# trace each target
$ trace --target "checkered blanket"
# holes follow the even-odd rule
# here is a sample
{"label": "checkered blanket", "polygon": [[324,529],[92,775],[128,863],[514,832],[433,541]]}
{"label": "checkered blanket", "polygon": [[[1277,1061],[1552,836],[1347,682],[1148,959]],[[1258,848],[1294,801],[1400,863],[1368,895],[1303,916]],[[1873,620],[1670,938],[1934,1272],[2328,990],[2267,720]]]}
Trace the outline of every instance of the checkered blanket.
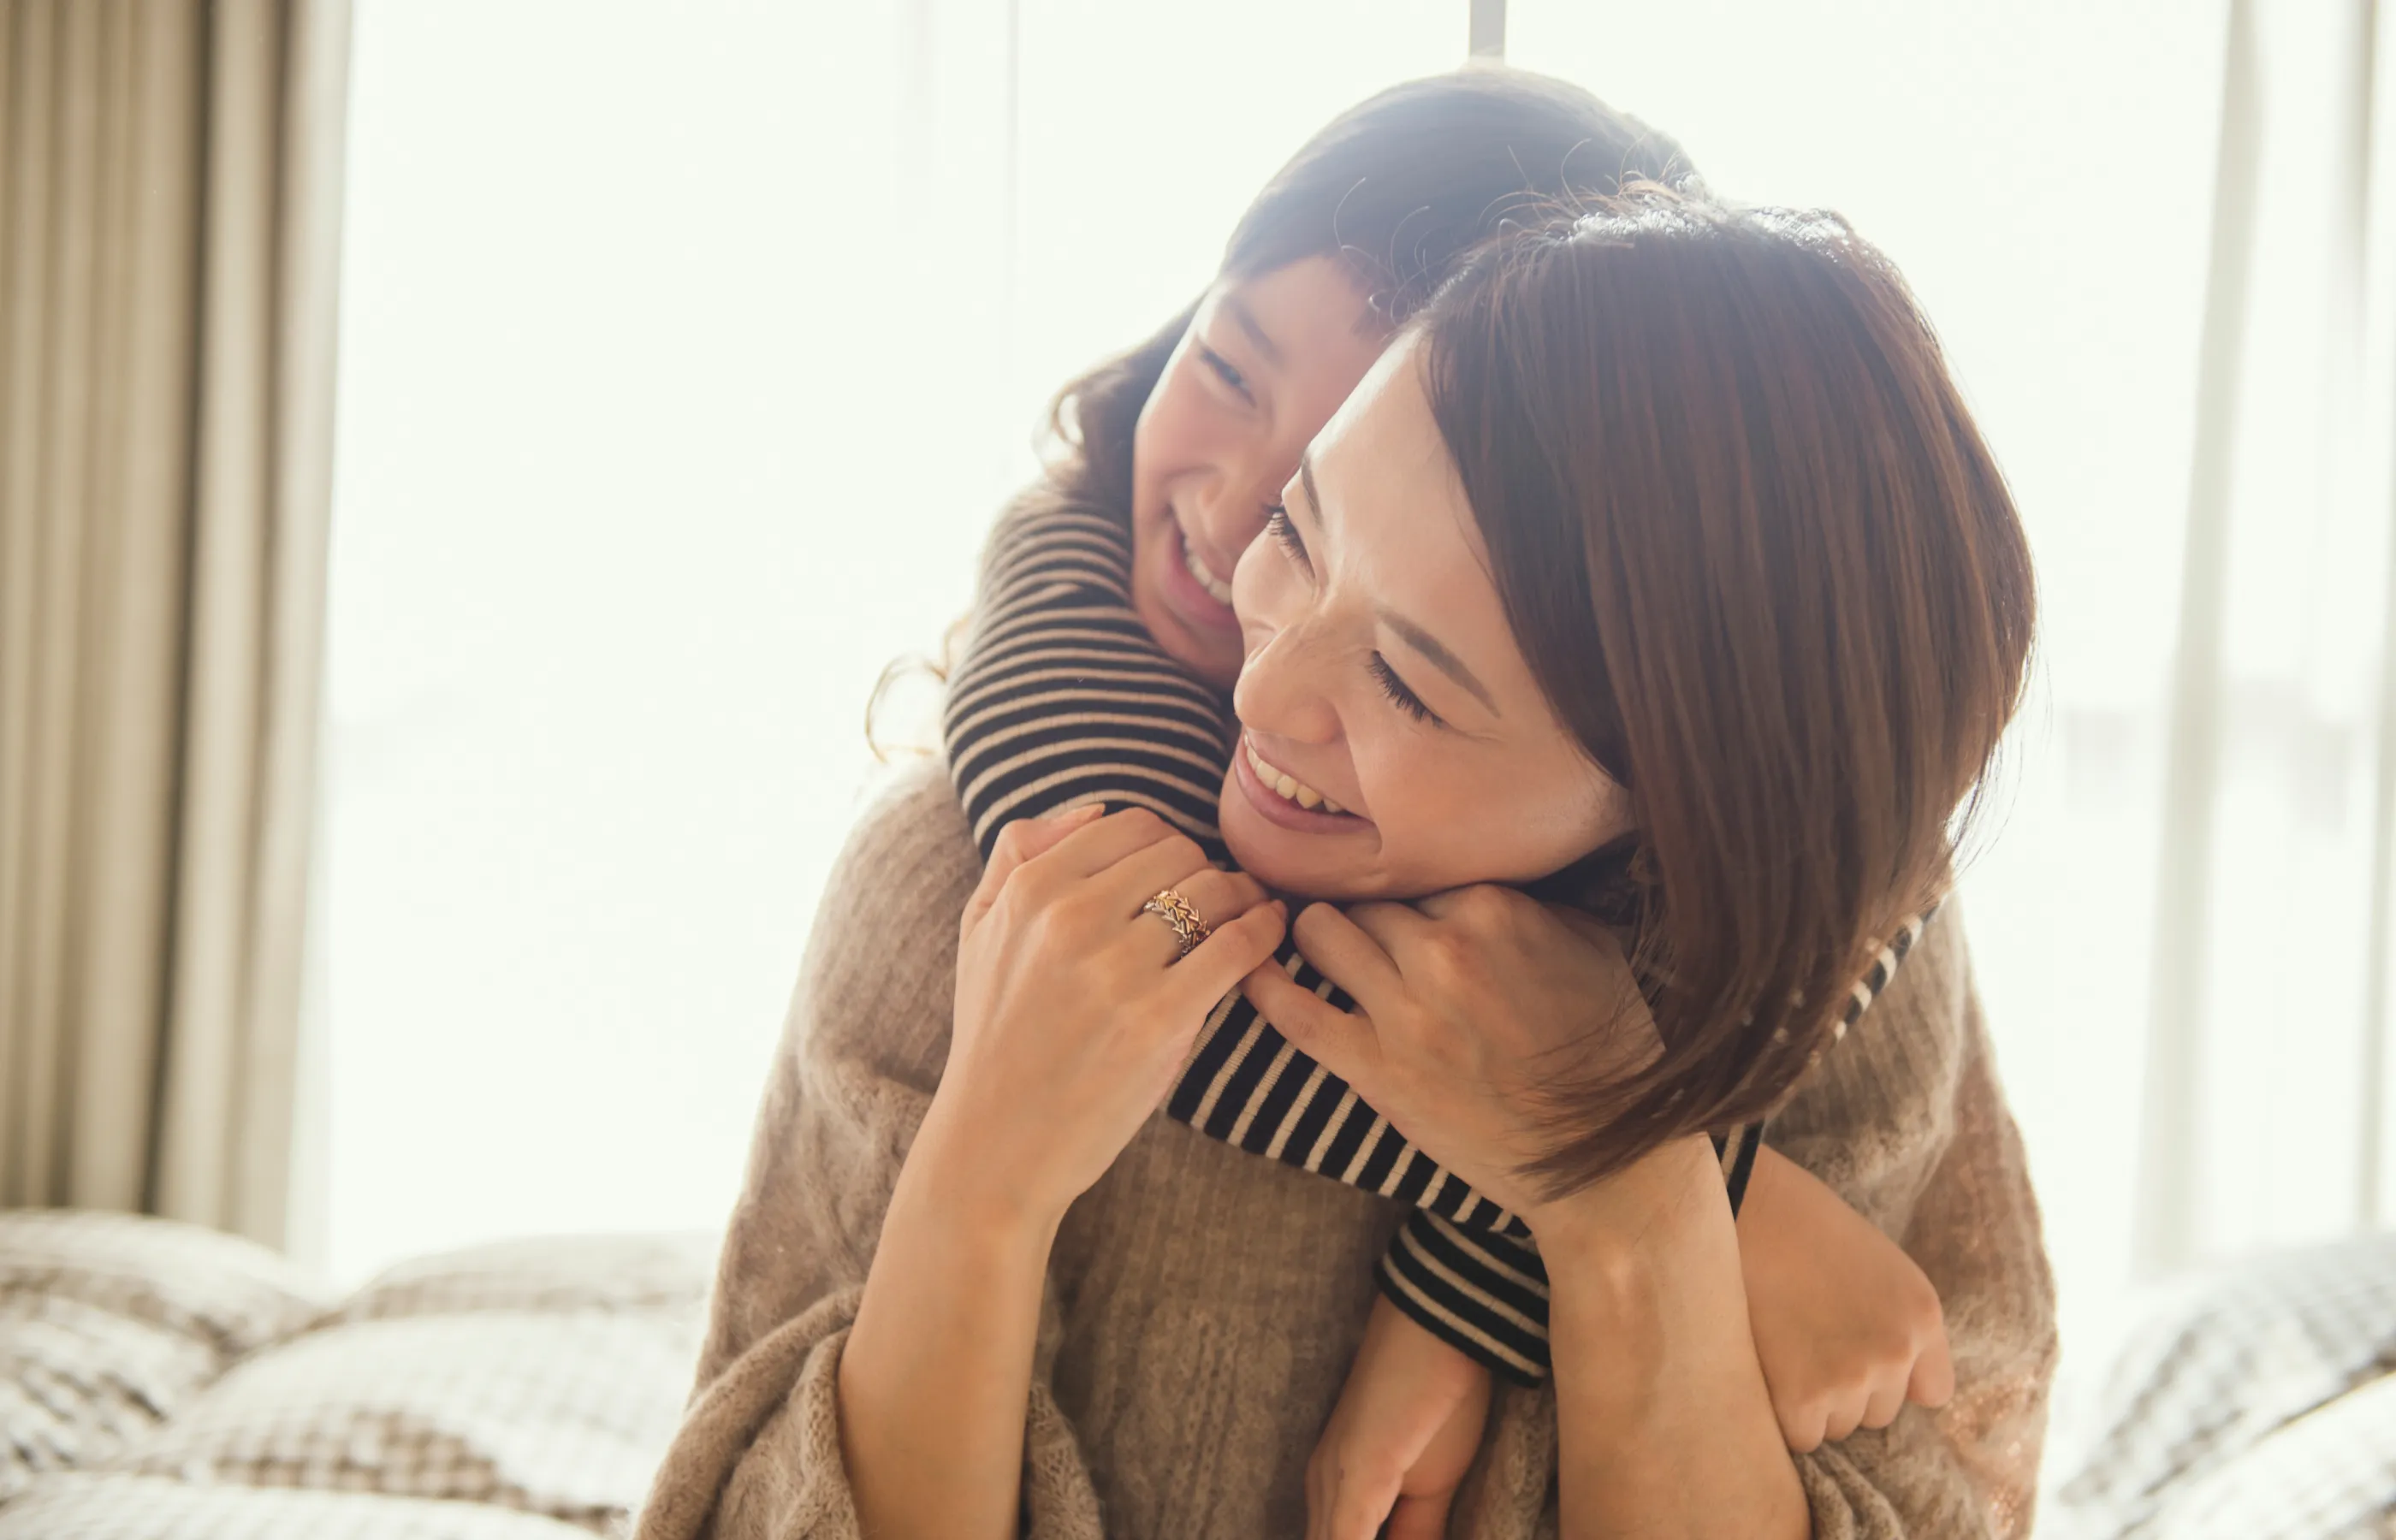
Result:
{"label": "checkered blanket", "polygon": [[2086,1540],[2380,1540],[2396,1535],[2396,1234],[2249,1259],[2177,1286],[2129,1343],[2109,1380],[2090,1443],[2057,1489],[2041,1533]]}
{"label": "checkered blanket", "polygon": [[510,1243],[406,1264],[341,1302],[261,1248],[193,1228],[115,1215],[0,1213],[0,1540],[296,1540],[351,1535],[393,1540],[564,1540],[620,1528],[677,1423],[689,1381],[712,1248],[699,1239],[560,1240]]}

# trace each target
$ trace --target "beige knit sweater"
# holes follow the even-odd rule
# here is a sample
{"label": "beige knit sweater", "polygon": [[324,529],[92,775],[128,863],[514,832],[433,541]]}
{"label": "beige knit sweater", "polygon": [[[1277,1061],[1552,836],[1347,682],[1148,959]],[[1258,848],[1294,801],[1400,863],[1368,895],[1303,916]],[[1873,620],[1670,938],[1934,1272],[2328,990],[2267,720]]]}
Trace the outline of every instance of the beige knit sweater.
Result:
{"label": "beige knit sweater", "polygon": [[[1238,1150],[1158,1115],[1066,1217],[1052,1259],[1027,1427],[1027,1540],[1264,1540],[1304,1533],[1304,1467],[1344,1379],[1375,1294],[1370,1271],[1403,1213],[1393,1201]],[[949,1039],[958,921],[979,865],[946,774],[930,763],[910,769],[859,826],[828,884],[761,1110],[744,1187],[725,1245],[693,1399],[638,1524],[643,1540],[859,1536],[835,1428],[835,1371],[890,1190],[942,1069]],[[2026,1535],[2056,1346],[2052,1287],[2017,1135],[1996,1082],[1957,918],[1950,907],[1861,1024],[1827,1058],[1772,1127],[1773,1144],[1820,1175],[1920,1261],[1945,1302],[1960,1390],[1937,1415],[1910,1406],[1887,1433],[1865,1432],[1799,1461],[1819,1537]],[[1483,1451],[1453,1518],[1451,1534],[1512,1540],[1555,1533],[1553,1391],[1500,1385]]]}

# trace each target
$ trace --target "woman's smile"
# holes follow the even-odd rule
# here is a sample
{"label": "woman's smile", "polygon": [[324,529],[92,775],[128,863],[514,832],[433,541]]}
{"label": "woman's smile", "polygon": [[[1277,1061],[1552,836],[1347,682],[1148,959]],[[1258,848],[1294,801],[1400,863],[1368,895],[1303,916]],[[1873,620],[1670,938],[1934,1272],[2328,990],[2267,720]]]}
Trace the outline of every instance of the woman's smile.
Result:
{"label": "woman's smile", "polygon": [[1232,777],[1257,810],[1273,824],[1296,832],[1312,834],[1343,834],[1368,830],[1371,823],[1265,759],[1249,737],[1244,735],[1233,763]]}

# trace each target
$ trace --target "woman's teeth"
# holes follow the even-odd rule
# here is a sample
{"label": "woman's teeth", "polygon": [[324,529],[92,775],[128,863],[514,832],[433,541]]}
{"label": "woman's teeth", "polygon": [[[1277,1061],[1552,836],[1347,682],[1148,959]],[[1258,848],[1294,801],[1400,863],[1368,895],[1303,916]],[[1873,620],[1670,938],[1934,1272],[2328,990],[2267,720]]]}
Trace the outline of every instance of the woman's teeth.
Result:
{"label": "woman's teeth", "polygon": [[1230,583],[1217,577],[1204,564],[1188,539],[1185,534],[1180,540],[1185,566],[1205,591],[1220,604],[1230,607],[1232,602],[1232,590]]}
{"label": "woman's teeth", "polygon": [[1264,760],[1252,745],[1243,742],[1249,763],[1262,784],[1285,799],[1292,801],[1304,808],[1337,815],[1345,811],[1340,805]]}

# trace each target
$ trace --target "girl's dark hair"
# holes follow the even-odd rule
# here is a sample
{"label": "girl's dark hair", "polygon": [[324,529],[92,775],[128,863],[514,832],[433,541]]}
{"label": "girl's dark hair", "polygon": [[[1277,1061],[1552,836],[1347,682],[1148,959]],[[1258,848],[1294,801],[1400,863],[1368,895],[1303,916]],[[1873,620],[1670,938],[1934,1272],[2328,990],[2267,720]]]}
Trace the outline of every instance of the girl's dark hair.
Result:
{"label": "girl's dark hair", "polygon": [[[1233,280],[1257,277],[1311,256],[1335,256],[1347,262],[1376,313],[1392,324],[1402,321],[1449,276],[1463,253],[1498,229],[1511,211],[1573,193],[1607,194],[1632,177],[1670,182],[1694,174],[1677,144],[1566,82],[1499,65],[1479,64],[1390,87],[1339,115],[1300,148],[1254,200],[1229,239],[1218,276]],[[1143,342],[1066,384],[1051,405],[1050,430],[1066,453],[1051,465],[1053,479],[1109,507],[1129,505],[1133,432],[1139,414],[1195,312],[1195,300]]]}
{"label": "girl's dark hair", "polygon": [[1431,406],[1476,519],[1511,628],[1559,718],[1632,799],[1633,964],[1648,985],[1663,1050],[1634,1073],[1556,1083],[1557,1148],[1533,1169],[1560,1192],[1599,1178],[1672,1137],[1760,1119],[1783,1098],[1838,1028],[1850,989],[1888,936],[1951,883],[1958,809],[1980,781],[2022,692],[2035,618],[2030,552],[2005,484],[1950,376],[1935,336],[1894,268],[1833,214],[1727,207],[1654,188],[1635,188],[1591,210],[1536,220],[1486,245],[1414,321]]}

